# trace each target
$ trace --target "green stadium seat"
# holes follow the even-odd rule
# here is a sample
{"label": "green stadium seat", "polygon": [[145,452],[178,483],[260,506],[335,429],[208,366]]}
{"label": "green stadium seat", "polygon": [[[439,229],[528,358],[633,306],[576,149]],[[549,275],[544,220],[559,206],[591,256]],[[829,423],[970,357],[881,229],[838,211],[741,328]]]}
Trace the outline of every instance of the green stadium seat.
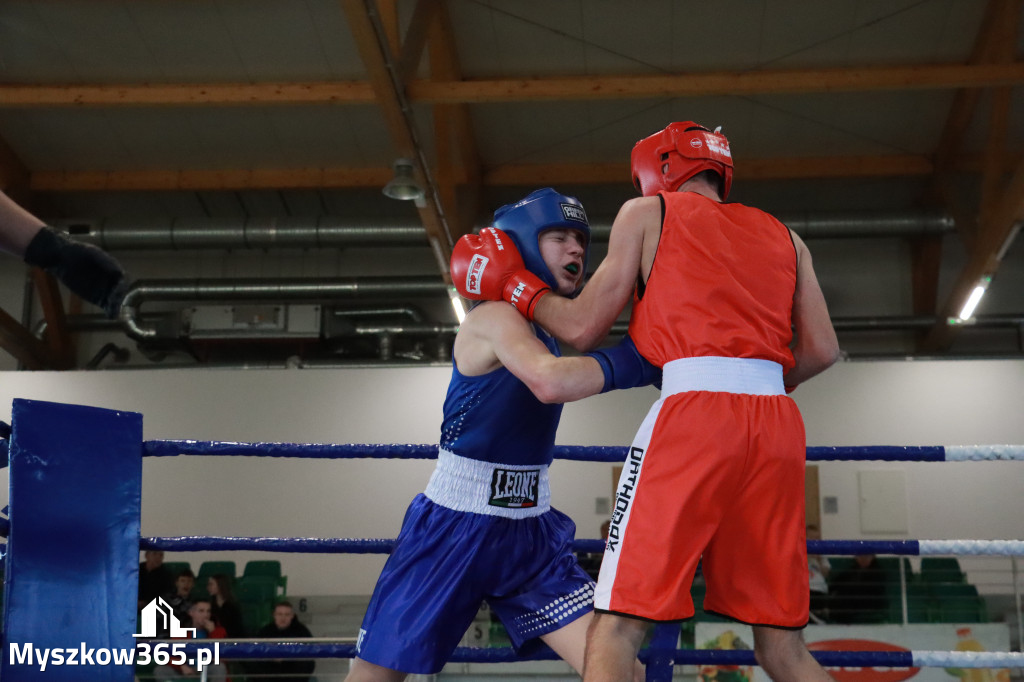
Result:
{"label": "green stadium seat", "polygon": [[928,586],[924,584],[915,582],[907,585],[907,595],[908,623],[925,623],[940,622],[940,616],[938,606],[934,599]]}
{"label": "green stadium seat", "polygon": [[278,599],[278,581],[270,576],[242,576],[235,584],[235,595],[239,602],[243,620],[243,625],[249,633],[253,634],[271,621],[274,607]]}
{"label": "green stadium seat", "polygon": [[923,581],[934,583],[966,583],[966,577],[960,566],[957,557],[922,557],[920,576]]}
{"label": "green stadium seat", "polygon": [[854,567],[855,562],[853,556],[829,556],[828,559],[830,567],[829,576],[834,576]]}
{"label": "green stadium seat", "polygon": [[214,575],[225,574],[234,580],[236,573],[236,566],[234,561],[208,561],[201,564],[196,578],[195,585],[191,593],[192,599],[208,598],[207,584],[210,577]]}
{"label": "green stadium seat", "polygon": [[281,566],[280,562],[275,560],[260,560],[256,561],[250,561],[246,563],[243,572],[243,577],[254,576],[268,576],[278,578],[282,576]]}
{"label": "green stadium seat", "polygon": [[270,602],[260,602],[240,603],[240,608],[242,615],[243,627],[247,635],[254,635],[263,627],[272,621],[273,615],[274,604],[271,600]]}
{"label": "green stadium seat", "polygon": [[278,583],[275,578],[263,576],[244,576],[236,583],[235,590],[237,599],[242,603],[251,602],[276,601],[278,594]]}
{"label": "green stadium seat", "polygon": [[234,579],[237,575],[235,562],[231,561],[208,561],[201,564],[197,577],[202,576],[208,577],[212,575],[221,574],[225,574]]}
{"label": "green stadium seat", "polygon": [[184,570],[191,570],[191,566],[190,562],[164,562],[163,565],[175,579]]}
{"label": "green stadium seat", "polygon": [[940,621],[946,623],[969,623],[988,622],[987,609],[983,598],[979,596],[977,589],[974,585],[958,583],[934,583],[929,586],[938,606]]}
{"label": "green stadium seat", "polygon": [[287,576],[282,575],[281,566],[280,562],[275,560],[248,561],[243,571],[243,578],[252,577],[269,577],[274,579],[280,589],[279,597],[287,594]]}
{"label": "green stadium seat", "polygon": [[510,646],[510,640],[506,629],[501,622],[494,620],[489,625],[489,632],[488,647],[506,647]]}
{"label": "green stadium seat", "polygon": [[904,579],[908,588],[913,580],[913,572],[909,560],[905,557],[877,557],[878,563],[885,573],[886,596],[888,601],[887,612],[884,616],[884,622],[891,623],[902,623],[902,586],[900,572],[900,564],[903,563]]}

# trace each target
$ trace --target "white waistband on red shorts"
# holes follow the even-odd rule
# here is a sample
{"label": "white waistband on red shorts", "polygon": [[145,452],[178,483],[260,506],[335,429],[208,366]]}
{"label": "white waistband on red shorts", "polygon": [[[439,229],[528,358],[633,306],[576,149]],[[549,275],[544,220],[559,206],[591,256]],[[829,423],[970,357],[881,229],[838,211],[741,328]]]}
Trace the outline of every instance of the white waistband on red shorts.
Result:
{"label": "white waistband on red shorts", "polygon": [[[540,515],[550,510],[550,493],[548,469],[547,465],[526,466],[498,464],[459,456],[442,448],[439,452],[437,464],[424,493],[431,500],[437,504],[454,510],[510,518],[526,518]],[[523,499],[521,495],[524,490],[530,492]],[[533,506],[514,506],[524,502]]]}
{"label": "white waistband on red shorts", "polygon": [[694,357],[679,359],[666,363],[663,368],[662,397],[689,391],[705,391],[760,395],[785,395],[782,366],[778,363],[764,359],[721,357]]}

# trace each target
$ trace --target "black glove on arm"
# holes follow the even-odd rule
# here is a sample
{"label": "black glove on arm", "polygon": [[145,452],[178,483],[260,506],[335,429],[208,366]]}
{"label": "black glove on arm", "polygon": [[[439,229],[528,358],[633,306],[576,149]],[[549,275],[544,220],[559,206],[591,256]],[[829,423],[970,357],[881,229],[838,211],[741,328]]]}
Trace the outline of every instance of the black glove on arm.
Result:
{"label": "black glove on arm", "polygon": [[128,282],[123,268],[113,257],[95,246],[73,241],[63,234],[47,226],[43,226],[28,245],[24,255],[24,262],[42,269],[56,277],[71,291],[83,299],[103,308],[108,317],[116,318],[121,302],[128,288]]}

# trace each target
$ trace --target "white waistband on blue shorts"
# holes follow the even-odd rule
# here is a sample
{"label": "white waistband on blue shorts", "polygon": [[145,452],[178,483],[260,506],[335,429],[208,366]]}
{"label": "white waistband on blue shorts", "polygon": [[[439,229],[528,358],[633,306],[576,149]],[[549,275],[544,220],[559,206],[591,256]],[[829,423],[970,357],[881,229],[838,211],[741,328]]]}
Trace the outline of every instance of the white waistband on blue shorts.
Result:
{"label": "white waistband on blue shorts", "polygon": [[[547,465],[524,466],[499,464],[462,457],[443,449],[439,449],[437,464],[424,493],[432,502],[454,510],[510,518],[526,518],[540,515],[550,510],[550,491]],[[493,483],[496,479],[495,472],[499,470],[503,472],[521,472],[532,481],[531,472],[537,472],[535,506],[518,507],[512,506],[496,506],[492,503]]]}
{"label": "white waistband on blue shorts", "polygon": [[760,395],[785,395],[782,366],[778,363],[764,359],[721,357],[693,357],[679,359],[666,363],[663,368],[662,397],[689,391],[705,391]]}

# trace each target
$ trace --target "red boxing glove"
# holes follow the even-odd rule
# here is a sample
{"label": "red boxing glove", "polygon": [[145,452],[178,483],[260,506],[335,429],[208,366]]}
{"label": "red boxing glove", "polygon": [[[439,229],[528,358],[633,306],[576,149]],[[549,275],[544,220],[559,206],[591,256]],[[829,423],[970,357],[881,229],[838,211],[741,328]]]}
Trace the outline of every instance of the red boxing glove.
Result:
{"label": "red boxing glove", "polygon": [[464,235],[457,242],[453,250],[450,262],[450,272],[453,283],[460,295],[471,300],[505,300],[513,304],[523,315],[532,320],[535,307],[542,296],[550,291],[550,287],[525,267],[521,256],[509,236],[497,228],[489,227],[481,230],[479,235]]}

